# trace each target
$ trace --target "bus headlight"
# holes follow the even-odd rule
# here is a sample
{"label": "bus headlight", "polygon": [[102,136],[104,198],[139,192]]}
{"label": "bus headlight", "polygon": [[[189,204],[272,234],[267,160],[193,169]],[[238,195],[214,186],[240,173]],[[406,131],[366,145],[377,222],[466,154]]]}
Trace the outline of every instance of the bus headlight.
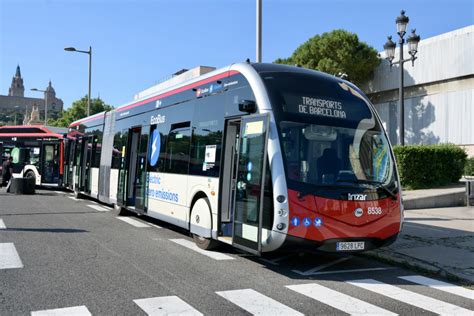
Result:
{"label": "bus headlight", "polygon": [[286,217],[288,214],[289,213],[285,210],[283,209],[279,209],[281,210],[278,210],[278,215],[282,217]]}

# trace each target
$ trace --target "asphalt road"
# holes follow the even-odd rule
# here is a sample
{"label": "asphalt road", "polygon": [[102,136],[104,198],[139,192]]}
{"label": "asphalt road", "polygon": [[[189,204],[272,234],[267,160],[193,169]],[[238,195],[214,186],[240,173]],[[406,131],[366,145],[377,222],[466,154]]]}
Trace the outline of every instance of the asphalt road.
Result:
{"label": "asphalt road", "polygon": [[[415,272],[357,256],[341,256],[312,253],[276,253],[261,258],[239,252],[225,245],[215,252],[200,252],[186,247],[194,244],[186,232],[158,221],[142,217],[117,217],[111,209],[89,200],[74,200],[69,193],[40,190],[35,196],[18,196],[0,193],[0,315],[42,315],[41,311],[49,311],[50,315],[68,314],[101,315],[202,315],[291,315],[398,314],[402,315],[461,314],[474,315],[473,291],[451,284],[441,283],[437,280],[424,278]],[[400,277],[417,276],[408,279]]]}

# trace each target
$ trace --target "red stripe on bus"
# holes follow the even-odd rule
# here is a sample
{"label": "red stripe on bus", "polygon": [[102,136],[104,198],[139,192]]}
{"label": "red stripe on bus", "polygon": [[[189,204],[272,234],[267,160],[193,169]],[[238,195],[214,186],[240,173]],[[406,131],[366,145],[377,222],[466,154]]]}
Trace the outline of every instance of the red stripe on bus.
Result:
{"label": "red stripe on bus", "polygon": [[195,82],[173,90],[164,93],[138,102],[133,104],[122,107],[116,109],[117,112],[121,112],[153,101],[182,92],[207,83],[230,76],[240,73],[237,71],[233,70],[231,71],[227,71],[223,73],[215,75],[205,79]]}
{"label": "red stripe on bus", "polygon": [[98,119],[102,119],[104,117],[105,113],[103,113],[103,115],[95,117],[93,117],[85,118],[79,121],[71,123],[69,127],[74,127],[86,122],[93,121]]}
{"label": "red stripe on bus", "polygon": [[0,133],[0,138],[7,137],[16,137],[20,138],[31,137],[38,137],[42,138],[49,137],[54,137],[60,139],[64,138],[63,137],[62,135],[53,133],[21,133],[23,134],[17,133]]}

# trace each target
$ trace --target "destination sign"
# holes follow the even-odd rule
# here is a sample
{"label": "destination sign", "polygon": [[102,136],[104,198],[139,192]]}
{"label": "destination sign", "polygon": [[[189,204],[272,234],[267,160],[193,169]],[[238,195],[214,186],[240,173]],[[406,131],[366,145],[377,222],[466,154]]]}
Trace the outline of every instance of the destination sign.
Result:
{"label": "destination sign", "polygon": [[285,101],[284,110],[287,112],[316,116],[329,117],[333,118],[346,119],[347,117],[343,102],[339,101],[316,97],[304,96],[297,96],[285,95]]}

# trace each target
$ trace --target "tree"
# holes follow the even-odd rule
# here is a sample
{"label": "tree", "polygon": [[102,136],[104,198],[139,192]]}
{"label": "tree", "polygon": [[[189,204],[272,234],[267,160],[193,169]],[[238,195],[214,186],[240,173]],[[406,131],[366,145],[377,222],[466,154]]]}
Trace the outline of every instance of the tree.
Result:
{"label": "tree", "polygon": [[[73,102],[70,108],[62,112],[56,120],[52,119],[48,119],[48,125],[53,126],[63,127],[67,127],[73,122],[87,116],[87,95],[78,100]],[[109,111],[113,109],[113,107],[109,105],[105,104],[103,100],[99,98],[94,98],[96,99],[91,99],[90,114],[91,115],[105,111]]]}
{"label": "tree", "polygon": [[348,80],[356,84],[360,84],[368,81],[371,77],[375,68],[379,65],[380,61],[378,57],[378,53],[375,49],[364,42],[360,42],[357,35],[353,33],[339,29],[333,31],[314,36],[297,48],[289,58],[278,58],[274,63],[287,64],[297,64],[304,67],[317,70],[335,75],[346,74]]}

